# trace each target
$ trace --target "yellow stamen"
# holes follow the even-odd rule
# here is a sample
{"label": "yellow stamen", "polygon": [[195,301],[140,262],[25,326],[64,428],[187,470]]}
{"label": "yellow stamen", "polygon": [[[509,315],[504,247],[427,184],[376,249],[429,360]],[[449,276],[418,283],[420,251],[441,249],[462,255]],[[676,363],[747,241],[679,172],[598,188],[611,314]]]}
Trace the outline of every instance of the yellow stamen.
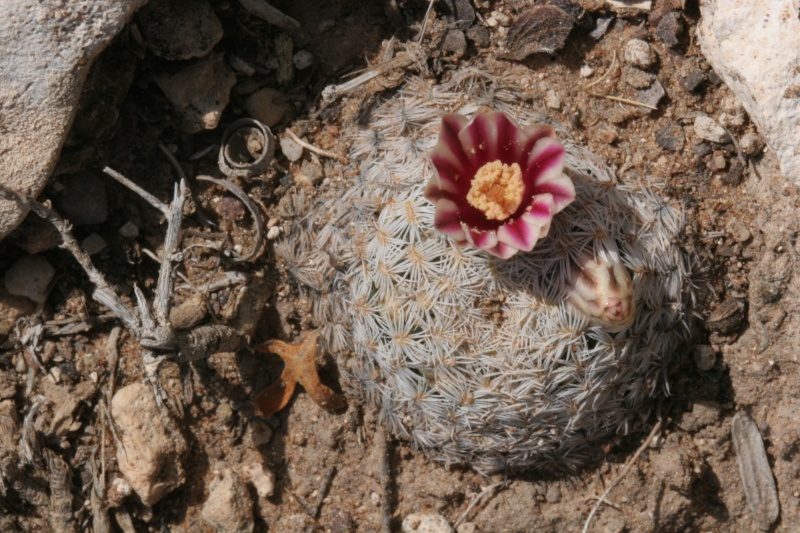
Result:
{"label": "yellow stamen", "polygon": [[488,219],[495,220],[504,220],[510,217],[519,207],[522,201],[524,192],[524,185],[520,166],[516,162],[509,166],[498,161],[493,161],[482,166],[477,172],[471,183],[467,198],[469,204],[483,212]]}

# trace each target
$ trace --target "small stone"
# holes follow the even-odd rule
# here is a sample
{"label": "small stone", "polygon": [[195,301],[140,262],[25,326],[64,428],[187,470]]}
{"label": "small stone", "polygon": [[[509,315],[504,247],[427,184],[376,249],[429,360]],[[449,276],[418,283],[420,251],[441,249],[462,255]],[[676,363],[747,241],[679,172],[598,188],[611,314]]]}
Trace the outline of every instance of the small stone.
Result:
{"label": "small stone", "polygon": [[461,58],[466,54],[467,48],[467,44],[466,37],[463,31],[456,29],[452,29],[447,32],[441,48],[445,52],[453,54],[457,58]]}
{"label": "small stone", "polygon": [[[666,94],[664,89],[660,82],[656,79],[650,88],[644,90],[638,91],[637,99],[642,103],[646,104],[653,107],[658,107],[658,105],[661,100]],[[655,111],[651,109],[650,112]]]}
{"label": "small stone", "polygon": [[159,407],[150,389],[142,383],[134,383],[117,391],[111,402],[111,413],[118,428],[121,444],[117,449],[117,461],[121,472],[145,505],[153,505],[164,496],[185,482],[185,473],[181,461],[187,450],[187,443],[174,419],[164,410]]}
{"label": "small stone", "polygon": [[739,243],[743,243],[747,241],[752,237],[751,233],[745,225],[740,219],[736,218],[732,218],[727,225],[727,230],[730,234],[733,239]]}
{"label": "small stone", "polygon": [[207,0],[157,0],[150,2],[136,13],[136,18],[140,32],[148,48],[159,57],[170,60],[183,60],[205,56],[221,39],[223,35],[222,25]]}
{"label": "small stone", "polygon": [[466,522],[457,526],[456,533],[479,533],[476,524],[472,522]]}
{"label": "small stone", "polygon": [[708,115],[700,115],[695,119],[694,126],[695,133],[698,137],[705,140],[717,143],[723,143],[728,142],[729,138],[727,132],[720,126]]}
{"label": "small stone", "polygon": [[136,225],[129,221],[128,221],[120,227],[118,231],[120,235],[126,238],[133,239],[137,238],[139,235],[139,229]]}
{"label": "small stone", "polygon": [[724,154],[720,151],[716,151],[712,158],[712,163],[715,170],[724,170],[727,166],[727,161]]}
{"label": "small stone", "polygon": [[562,48],[576,21],[575,17],[555,5],[535,5],[528,8],[518,16],[508,31],[506,42],[507,51],[506,56],[512,59],[520,61],[535,53],[547,53],[552,54]]}
{"label": "small stone", "polygon": [[739,146],[743,153],[744,154],[751,157],[760,153],[764,146],[764,142],[762,137],[755,133],[749,132],[744,134],[739,141]]}
{"label": "small stone", "polygon": [[649,44],[641,39],[632,39],[625,44],[624,53],[624,57],[627,63],[642,68],[647,68],[651,66],[653,62],[653,56]]}
{"label": "small stone", "polygon": [[34,255],[56,248],[63,242],[60,234],[56,228],[46,220],[36,215],[32,215],[25,218],[23,222],[12,238],[19,237],[13,241],[29,254]]}
{"label": "small stone", "polygon": [[679,43],[679,37],[683,30],[683,24],[677,11],[671,11],[662,17],[657,26],[656,31],[656,36],[664,42],[670,48],[677,46]]}
{"label": "small stone", "polygon": [[90,255],[94,255],[106,248],[107,244],[105,240],[97,233],[92,233],[81,242],[81,249]]}
{"label": "small stone", "polygon": [[301,50],[294,54],[293,59],[294,66],[299,70],[304,70],[310,67],[314,64],[314,56],[309,51]]}
{"label": "small stone", "polygon": [[599,17],[596,22],[596,28],[590,32],[590,35],[593,39],[598,40],[602,38],[606,33],[611,23],[615,17],[614,15],[610,15],[605,17]]}
{"label": "small stone", "polygon": [[600,129],[597,133],[597,141],[607,144],[611,144],[615,142],[618,138],[616,131],[609,129]]}
{"label": "small stone", "polygon": [[281,150],[288,160],[292,162],[298,161],[303,156],[303,147],[290,137],[280,137],[280,144]]}
{"label": "small stone", "polygon": [[679,83],[689,92],[694,92],[707,78],[706,74],[703,70],[699,69],[694,69],[687,75],[679,79]]}
{"label": "small stone", "polygon": [[553,483],[548,487],[545,498],[547,502],[552,503],[558,503],[561,499],[562,495],[561,490],[557,483]]}
{"label": "small stone", "polygon": [[317,161],[304,161],[301,166],[300,173],[304,175],[307,180],[313,185],[318,185],[324,177],[323,168]]}
{"label": "small stone", "polygon": [[697,345],[694,350],[694,358],[697,368],[702,371],[709,371],[714,367],[716,360],[716,353],[712,346],[708,345]]}
{"label": "small stone", "polygon": [[466,34],[467,39],[477,48],[485,48],[489,46],[490,42],[490,35],[488,30],[485,26],[478,24],[467,29]]}
{"label": "small stone", "polygon": [[10,294],[7,290],[4,283],[0,287],[0,340],[7,336],[12,330],[17,320],[21,317],[34,312],[36,306],[30,299],[20,296]]}
{"label": "small stone", "polygon": [[213,53],[208,56],[191,62],[176,71],[172,68],[154,76],[155,81],[182,119],[181,128],[185,133],[195,133],[216,128],[229,100],[231,88],[237,83],[236,75],[224,60],[224,55]]}
{"label": "small stone", "polygon": [[211,474],[215,476],[209,484],[209,496],[202,508],[202,516],[205,521],[216,528],[218,532],[248,533],[254,530],[253,504],[249,492],[241,476],[232,469],[226,465],[221,465]]}
{"label": "small stone", "polygon": [[622,68],[621,76],[621,80],[630,86],[637,89],[643,89],[651,86],[654,78],[653,75],[636,68],[627,65]]}
{"label": "small stone", "polygon": [[545,96],[545,104],[549,109],[558,110],[561,108],[562,103],[559,97],[555,90],[550,89],[552,90],[548,90]]}
{"label": "small stone", "polygon": [[721,304],[711,313],[706,322],[708,330],[714,332],[722,334],[728,334],[736,332],[740,329],[745,318],[746,304],[742,299],[732,298],[725,301]]}
{"label": "small stone", "polygon": [[684,136],[682,128],[674,124],[660,128],[653,133],[658,145],[667,150],[677,152],[683,149],[684,141]]}
{"label": "small stone", "polygon": [[592,76],[596,70],[591,67],[587,65],[582,65],[579,73],[582,78],[588,78]]}
{"label": "small stone", "polygon": [[244,103],[249,115],[269,127],[272,127],[282,120],[289,118],[291,111],[290,101],[289,97],[282,92],[271,88],[264,88],[249,96]]}
{"label": "small stone", "polygon": [[40,304],[45,302],[52,287],[52,283],[55,273],[55,269],[44,257],[36,255],[26,255],[17,260],[5,273],[5,287],[11,295],[22,296]]}
{"label": "small stone", "polygon": [[254,447],[260,447],[269,443],[272,437],[272,428],[264,422],[257,420],[255,420],[250,423],[249,430],[250,438],[251,442]]}
{"label": "small stone", "polygon": [[713,150],[708,143],[696,143],[692,145],[692,150],[696,157],[701,158],[706,156],[710,154]]}
{"label": "small stone", "polygon": [[408,515],[403,521],[402,528],[402,533],[455,533],[453,529],[444,517],[436,513],[416,513]]}
{"label": "small stone", "polygon": [[267,238],[270,240],[274,240],[279,236],[281,232],[281,228],[278,226],[274,226],[276,227],[269,228],[269,229],[267,233]]}
{"label": "small stone", "polygon": [[265,467],[260,463],[250,463],[242,467],[242,473],[246,481],[250,483],[255,488],[257,493],[260,498],[269,498],[274,494],[275,484],[275,475],[273,471]]}
{"label": "small stone", "polygon": [[76,226],[99,224],[106,222],[108,211],[106,190],[102,179],[91,172],[80,172],[68,176],[62,179],[63,193],[54,200],[54,204],[58,212]]}

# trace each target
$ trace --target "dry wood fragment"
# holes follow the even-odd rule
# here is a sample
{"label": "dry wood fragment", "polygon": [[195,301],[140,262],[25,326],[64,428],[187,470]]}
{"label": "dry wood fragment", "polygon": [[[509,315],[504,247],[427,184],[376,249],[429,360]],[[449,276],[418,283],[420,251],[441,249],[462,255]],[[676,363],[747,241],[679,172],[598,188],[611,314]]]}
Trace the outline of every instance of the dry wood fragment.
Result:
{"label": "dry wood fragment", "polygon": [[761,530],[768,531],[779,516],[780,508],[775,482],[770,466],[762,438],[754,421],[747,412],[739,412],[733,417],[731,432],[743,486],[748,505]]}
{"label": "dry wood fragment", "polygon": [[289,402],[298,382],[302,385],[314,401],[321,407],[327,410],[338,410],[344,406],[344,399],[322,383],[319,378],[316,360],[318,333],[314,332],[306,332],[297,344],[289,344],[279,340],[273,340],[255,347],[257,351],[279,355],[286,365],[279,379],[273,384],[257,394],[252,401],[259,416],[267,418],[284,408]]}

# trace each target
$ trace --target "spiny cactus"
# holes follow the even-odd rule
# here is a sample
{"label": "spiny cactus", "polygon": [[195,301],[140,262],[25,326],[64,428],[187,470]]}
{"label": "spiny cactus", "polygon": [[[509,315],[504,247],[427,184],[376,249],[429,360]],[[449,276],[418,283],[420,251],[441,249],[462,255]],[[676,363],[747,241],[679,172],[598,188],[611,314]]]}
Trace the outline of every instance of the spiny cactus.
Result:
{"label": "spiny cactus", "polygon": [[468,465],[483,473],[532,468],[578,468],[612,436],[627,433],[647,418],[651,397],[668,390],[666,370],[687,337],[692,293],[689,261],[675,242],[683,226],[682,214],[651,190],[616,183],[613,173],[587,151],[562,138],[566,149],[564,172],[574,185],[575,199],[555,215],[534,249],[503,260],[475,247],[463,247],[434,227],[436,206],[423,196],[434,171],[428,156],[437,144],[442,115],[449,112],[473,117],[483,105],[502,111],[525,127],[543,120],[519,102],[511,88],[474,70],[462,70],[444,85],[432,86],[420,79],[409,79],[404,90],[372,111],[367,127],[353,133],[351,160],[360,162],[360,174],[335,198],[315,206],[276,249],[300,284],[309,291],[324,347],[337,356],[346,388],[379,409],[383,420],[397,437],[408,439],[436,460]]}

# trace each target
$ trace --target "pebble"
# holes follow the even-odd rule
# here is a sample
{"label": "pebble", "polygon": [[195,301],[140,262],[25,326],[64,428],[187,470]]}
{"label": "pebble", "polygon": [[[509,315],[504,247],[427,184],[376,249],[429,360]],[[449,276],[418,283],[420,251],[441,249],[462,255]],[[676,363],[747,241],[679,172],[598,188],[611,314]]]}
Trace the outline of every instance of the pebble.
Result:
{"label": "pebble", "polygon": [[293,59],[294,66],[299,70],[304,70],[310,67],[314,64],[314,56],[308,51],[304,50],[300,50],[294,54]]}
{"label": "pebble", "polygon": [[267,233],[267,237],[269,240],[273,240],[277,238],[280,234],[281,233],[281,229],[279,226],[275,226],[271,228],[270,227]]}
{"label": "pebble", "polygon": [[51,289],[55,271],[54,267],[43,257],[38,255],[25,255],[16,261],[5,273],[5,286],[8,292],[12,295],[25,297],[37,303],[44,303]]}
{"label": "pebble", "polygon": [[712,346],[708,345],[697,345],[694,350],[694,358],[697,368],[702,371],[709,371],[714,367],[716,360],[716,353]]}
{"label": "pebble", "polygon": [[558,503],[562,497],[562,493],[560,488],[557,483],[552,483],[548,488],[545,497],[547,502],[552,503]]}
{"label": "pebble", "polygon": [[120,227],[118,231],[120,235],[126,238],[133,239],[137,238],[139,235],[139,228],[134,224],[130,221],[128,221]]}
{"label": "pebble", "polygon": [[224,55],[220,53],[213,53],[203,58],[190,62],[177,69],[173,68],[155,75],[154,80],[181,118],[181,129],[186,133],[195,133],[216,128],[223,112],[228,104],[231,90],[237,81],[236,75],[224,59]]}
{"label": "pebble", "polygon": [[254,530],[253,504],[249,492],[241,476],[232,469],[226,465],[219,465],[212,474],[214,476],[209,485],[209,494],[202,510],[202,516],[205,521],[216,528],[220,532],[248,533]]}
{"label": "pebble", "polygon": [[729,140],[727,132],[708,115],[700,115],[695,120],[694,127],[695,132],[698,137],[705,140],[717,143],[724,143]]}
{"label": "pebble", "polygon": [[679,83],[689,92],[694,92],[707,78],[706,73],[698,68],[693,70],[687,75],[679,79]]}
{"label": "pebble", "polygon": [[244,477],[255,489],[260,498],[269,498],[274,494],[276,477],[273,471],[265,467],[261,463],[255,462],[242,466],[242,473]]}
{"label": "pebble", "polygon": [[457,58],[461,58],[466,54],[467,46],[466,36],[463,31],[456,29],[452,29],[447,32],[442,46],[442,50],[448,53],[452,53]]}
{"label": "pebble", "polygon": [[628,63],[641,68],[647,68],[651,66],[654,59],[649,44],[643,40],[637,39],[632,39],[624,46],[624,57],[627,63]]}
{"label": "pebble", "polygon": [[545,104],[549,109],[558,110],[561,108],[562,103],[559,97],[555,90],[550,89],[552,90],[548,90],[545,96]]}
{"label": "pebble", "polygon": [[288,160],[292,162],[298,161],[303,156],[303,147],[290,137],[280,137],[280,144],[281,150]]}
{"label": "pebble", "polygon": [[55,199],[54,204],[58,212],[76,226],[99,224],[106,222],[108,211],[106,190],[102,178],[90,172],[80,172],[67,176],[61,180],[63,187],[63,194]]}
{"label": "pebble", "polygon": [[764,142],[762,137],[756,133],[748,132],[743,135],[739,141],[739,146],[743,153],[744,154],[751,157],[760,153],[764,146]]}
{"label": "pebble", "polygon": [[7,336],[13,329],[16,322],[19,318],[35,311],[35,305],[30,299],[10,294],[7,290],[4,284],[0,284],[0,340]]}
{"label": "pebble", "polygon": [[603,17],[599,17],[596,22],[596,28],[590,32],[590,35],[593,39],[598,40],[602,38],[606,33],[611,23],[615,17],[614,15],[611,15]]}
{"label": "pebble", "polygon": [[680,427],[686,431],[691,432],[696,431],[714,423],[719,419],[721,408],[720,404],[712,401],[699,401],[694,403],[690,412],[685,414],[680,421]]}
{"label": "pebble", "polygon": [[466,32],[466,36],[469,41],[473,43],[473,45],[479,48],[485,48],[489,46],[490,42],[490,35],[488,29],[481,24],[477,24],[469,28]]}
{"label": "pebble", "polygon": [[712,163],[715,170],[724,170],[727,166],[727,161],[723,152],[717,150],[712,157]]}
{"label": "pebble", "polygon": [[415,513],[409,515],[403,520],[402,527],[402,533],[456,533],[444,517],[436,513]]}
{"label": "pebble", "polygon": [[752,235],[742,220],[733,217],[728,224],[726,229],[734,240],[740,243],[744,243],[750,239]]}
{"label": "pebble", "polygon": [[81,243],[81,249],[90,255],[94,255],[106,248],[107,244],[105,240],[97,233],[92,233],[84,239]]}
{"label": "pebble", "polygon": [[684,27],[679,15],[676,11],[671,11],[661,18],[656,29],[656,36],[664,42],[670,48],[677,46],[679,43],[679,36],[683,31]]}
{"label": "pebble", "polygon": [[614,130],[608,129],[600,129],[597,133],[597,141],[607,144],[611,144],[615,142],[618,138],[617,134]]}
{"label": "pebble", "polygon": [[582,65],[580,69],[580,76],[583,78],[588,78],[592,76],[596,70],[591,67],[587,65]]}
{"label": "pebble", "polygon": [[152,506],[167,494],[185,483],[185,472],[181,461],[188,448],[186,441],[176,422],[168,413],[166,409],[162,410],[157,404],[150,388],[141,383],[134,383],[116,391],[111,403],[111,413],[118,428],[121,444],[117,449],[117,461],[122,474],[145,505]]}
{"label": "pebble", "polygon": [[272,437],[273,432],[270,426],[259,420],[253,420],[249,426],[249,434],[252,445],[257,448],[265,445],[269,443]]}
{"label": "pebble", "polygon": [[702,143],[696,143],[692,145],[692,151],[696,157],[701,158],[706,156],[710,154],[713,150],[708,143],[700,142]]}
{"label": "pebble", "polygon": [[222,25],[208,1],[204,0],[170,0],[168,1],[153,1],[141,8],[136,14],[137,24],[148,49],[161,58],[169,60],[184,60],[204,56],[222,39],[223,33]]}
{"label": "pebble", "polygon": [[269,127],[273,127],[279,122],[290,115],[291,110],[289,97],[282,92],[278,90],[270,88],[264,88],[247,97],[244,103],[249,115]]}
{"label": "pebble", "polygon": [[621,74],[621,80],[630,86],[637,89],[643,89],[649,87],[653,82],[654,77],[652,75],[637,68],[625,65],[623,68]]}
{"label": "pebble", "polygon": [[[655,107],[657,107],[659,103],[666,93],[660,82],[656,79],[648,89],[638,91],[637,99],[642,103]],[[655,111],[651,109],[650,112]]]}
{"label": "pebble", "polygon": [[684,142],[684,136],[682,128],[674,124],[662,127],[654,132],[654,137],[657,144],[667,150],[677,152],[683,148]]}
{"label": "pebble", "polygon": [[466,522],[457,526],[456,533],[480,533],[475,523],[471,522]]}
{"label": "pebble", "polygon": [[377,507],[380,505],[380,501],[381,499],[379,495],[375,492],[371,491],[369,495],[370,500],[373,505]]}

